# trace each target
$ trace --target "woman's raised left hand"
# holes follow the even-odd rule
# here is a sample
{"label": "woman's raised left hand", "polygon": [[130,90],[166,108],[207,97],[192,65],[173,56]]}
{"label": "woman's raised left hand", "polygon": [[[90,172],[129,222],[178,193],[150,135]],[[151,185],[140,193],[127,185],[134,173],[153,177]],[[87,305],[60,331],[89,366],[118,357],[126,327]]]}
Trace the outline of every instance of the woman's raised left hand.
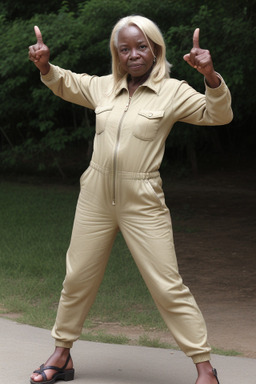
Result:
{"label": "woman's raised left hand", "polygon": [[183,57],[186,62],[192,67],[194,68],[203,75],[204,75],[209,86],[214,88],[220,85],[220,80],[217,75],[214,69],[213,62],[211,56],[210,51],[206,49],[201,49],[199,43],[199,35],[200,31],[199,28],[196,28],[193,35],[193,46],[190,52]]}

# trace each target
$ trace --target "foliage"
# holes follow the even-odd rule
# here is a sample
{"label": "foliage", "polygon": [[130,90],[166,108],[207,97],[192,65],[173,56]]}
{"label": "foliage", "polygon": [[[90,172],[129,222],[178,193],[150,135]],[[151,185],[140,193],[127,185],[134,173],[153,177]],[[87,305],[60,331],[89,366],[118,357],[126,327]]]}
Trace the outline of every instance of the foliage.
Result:
{"label": "foliage", "polygon": [[[118,19],[128,14],[141,14],[156,21],[164,35],[167,47],[167,58],[173,64],[172,76],[186,80],[198,90],[204,92],[204,86],[201,76],[184,62],[182,56],[191,49],[193,29],[200,26],[200,40],[201,46],[211,51],[217,72],[221,73],[231,89],[235,118],[232,124],[226,127],[206,129],[177,124],[167,143],[167,158],[177,156],[183,157],[185,153],[195,155],[195,149],[202,153],[212,147],[215,151],[231,149],[241,151],[250,147],[254,137],[254,111],[256,107],[254,94],[255,80],[254,76],[256,32],[254,11],[256,0],[225,1],[173,0],[160,1],[152,0],[145,1],[139,0],[90,0],[82,2],[76,1],[52,2],[48,5],[31,2],[30,8],[21,1],[15,2],[15,6],[8,1],[0,5],[0,29],[1,37],[0,46],[2,57],[0,64],[0,76],[2,86],[0,90],[0,124],[2,169],[31,164],[37,169],[57,168],[64,175],[62,164],[68,148],[83,144],[84,150],[89,152],[94,132],[94,116],[92,112],[57,99],[39,80],[39,74],[27,57],[27,46],[36,42],[32,26],[39,25],[45,42],[51,49],[51,62],[77,72],[86,72],[101,75],[111,72],[111,59],[109,49],[109,37],[113,26]],[[242,134],[242,125],[246,125],[247,135]]]}

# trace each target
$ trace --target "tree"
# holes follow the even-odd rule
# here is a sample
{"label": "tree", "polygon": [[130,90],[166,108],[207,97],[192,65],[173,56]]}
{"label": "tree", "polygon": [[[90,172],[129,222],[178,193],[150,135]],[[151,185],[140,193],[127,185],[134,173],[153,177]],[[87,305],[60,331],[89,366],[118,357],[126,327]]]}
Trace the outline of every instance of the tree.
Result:
{"label": "tree", "polygon": [[[28,61],[26,47],[35,42],[33,26],[39,25],[46,43],[51,48],[51,62],[77,72],[86,72],[103,76],[111,71],[111,59],[109,49],[109,37],[113,26],[118,19],[128,14],[141,14],[157,22],[165,37],[167,48],[167,58],[173,64],[171,76],[186,80],[197,89],[204,92],[204,85],[201,76],[184,62],[182,58],[191,48],[193,31],[197,26],[201,29],[200,41],[202,47],[210,48],[217,71],[221,73],[231,89],[235,118],[231,125],[219,128],[199,128],[177,123],[167,142],[166,158],[180,157],[184,160],[184,154],[188,154],[196,169],[196,154],[208,153],[214,150],[246,150],[255,137],[254,126],[256,102],[254,97],[255,79],[254,75],[256,34],[255,27],[255,0],[222,1],[176,0],[157,1],[151,0],[144,1],[140,0],[91,0],[82,2],[56,2],[48,5],[36,3],[33,15],[21,1],[16,2],[12,13],[10,1],[0,5],[0,31],[1,35],[0,46],[1,51],[0,74],[1,83],[0,94],[1,109],[0,107],[1,162],[7,167],[19,165],[31,164],[39,169],[55,167],[63,174],[62,164],[68,151],[74,152],[72,148],[82,145],[89,150],[94,132],[94,118],[91,112],[57,99],[39,80],[38,72]],[[245,124],[247,135],[241,129]]]}

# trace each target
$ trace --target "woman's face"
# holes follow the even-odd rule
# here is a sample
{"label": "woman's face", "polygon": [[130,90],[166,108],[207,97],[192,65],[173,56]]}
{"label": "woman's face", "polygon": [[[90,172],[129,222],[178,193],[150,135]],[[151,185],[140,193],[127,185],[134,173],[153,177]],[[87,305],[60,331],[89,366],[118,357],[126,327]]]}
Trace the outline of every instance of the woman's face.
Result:
{"label": "woman's face", "polygon": [[[118,36],[118,44],[117,49],[121,68],[126,72],[131,75],[132,78],[137,78],[142,77],[148,72],[152,69],[154,57],[152,51],[154,52],[154,44],[149,38],[149,44],[147,41],[143,33],[137,26],[131,25],[121,29]],[[150,43],[151,49],[149,46]]]}

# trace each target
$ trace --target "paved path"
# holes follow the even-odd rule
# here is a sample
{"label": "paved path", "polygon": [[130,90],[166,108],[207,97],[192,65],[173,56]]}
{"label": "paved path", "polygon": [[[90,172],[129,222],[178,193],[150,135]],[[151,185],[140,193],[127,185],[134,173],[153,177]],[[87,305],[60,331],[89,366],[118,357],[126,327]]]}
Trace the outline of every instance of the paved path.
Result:
{"label": "paved path", "polygon": [[[187,358],[182,352],[163,349],[132,346],[124,346],[82,341],[77,341],[72,351],[72,355],[76,369],[74,384],[191,384],[195,384],[196,374],[195,369],[191,359]],[[0,317],[0,384],[29,384],[29,377],[32,370],[38,368],[53,351],[53,343],[49,331],[18,323]],[[212,355],[212,363],[218,370],[220,384],[256,384],[256,360],[253,359]]]}

